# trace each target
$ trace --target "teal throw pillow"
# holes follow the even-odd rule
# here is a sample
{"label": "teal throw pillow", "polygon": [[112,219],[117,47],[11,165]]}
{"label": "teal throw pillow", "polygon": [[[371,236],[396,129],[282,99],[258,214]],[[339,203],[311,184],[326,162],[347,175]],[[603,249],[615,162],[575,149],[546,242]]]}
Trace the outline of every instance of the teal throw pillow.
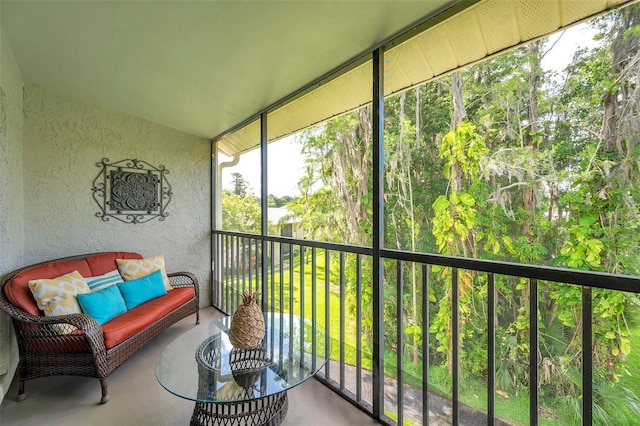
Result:
{"label": "teal throw pillow", "polygon": [[157,270],[157,271],[144,277],[126,281],[117,285],[125,302],[127,309],[131,309],[141,304],[161,296],[167,293],[162,277],[162,270]]}
{"label": "teal throw pillow", "polygon": [[117,316],[126,312],[127,310],[124,300],[119,290],[116,286],[111,286],[96,292],[82,294],[78,294],[78,301],[83,312],[92,317],[101,325]]}
{"label": "teal throw pillow", "polygon": [[124,281],[121,276],[117,269],[104,274],[105,275],[84,278],[92,292],[95,292]]}

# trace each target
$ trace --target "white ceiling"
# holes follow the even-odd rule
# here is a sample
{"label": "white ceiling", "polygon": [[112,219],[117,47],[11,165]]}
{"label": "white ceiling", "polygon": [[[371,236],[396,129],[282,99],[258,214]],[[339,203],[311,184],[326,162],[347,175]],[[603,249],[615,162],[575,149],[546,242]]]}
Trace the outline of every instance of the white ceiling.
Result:
{"label": "white ceiling", "polygon": [[2,33],[8,42],[25,81],[48,89],[207,138],[216,136],[346,62],[370,50],[450,4],[451,0],[397,1],[166,1],[18,1],[2,0],[0,12]]}

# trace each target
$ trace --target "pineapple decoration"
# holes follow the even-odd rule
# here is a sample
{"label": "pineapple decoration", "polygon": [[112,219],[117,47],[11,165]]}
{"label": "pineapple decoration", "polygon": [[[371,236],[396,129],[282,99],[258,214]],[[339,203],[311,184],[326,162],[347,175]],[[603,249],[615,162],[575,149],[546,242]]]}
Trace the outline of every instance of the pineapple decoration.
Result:
{"label": "pineapple decoration", "polygon": [[230,327],[229,334],[229,340],[234,347],[242,349],[246,349],[258,346],[264,337],[265,333],[265,325],[262,311],[256,302],[258,292],[254,292],[244,291],[242,294],[243,304],[238,307],[233,316]]}

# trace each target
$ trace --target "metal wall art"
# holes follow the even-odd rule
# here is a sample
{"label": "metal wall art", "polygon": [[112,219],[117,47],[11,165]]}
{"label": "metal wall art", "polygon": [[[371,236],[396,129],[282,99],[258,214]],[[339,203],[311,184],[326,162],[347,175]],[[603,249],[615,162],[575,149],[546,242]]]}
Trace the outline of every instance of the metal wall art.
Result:
{"label": "metal wall art", "polygon": [[134,159],[126,159],[111,163],[105,158],[95,165],[102,169],[93,182],[93,197],[101,210],[95,214],[104,221],[108,221],[111,217],[126,223],[145,223],[157,217],[162,222],[168,215],[166,208],[171,201],[172,189],[165,176],[170,172],[162,165],[155,167],[145,161]]}

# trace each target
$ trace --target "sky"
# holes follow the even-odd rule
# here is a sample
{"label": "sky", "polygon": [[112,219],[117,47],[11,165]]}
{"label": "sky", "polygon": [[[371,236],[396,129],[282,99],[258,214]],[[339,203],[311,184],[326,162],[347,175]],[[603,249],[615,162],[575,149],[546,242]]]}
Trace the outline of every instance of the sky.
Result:
{"label": "sky", "polygon": [[[300,151],[301,145],[295,142],[295,136],[290,136],[269,144],[268,149],[268,193],[280,197],[286,195],[295,196],[299,194],[297,183],[304,173],[304,158]],[[548,38],[547,48],[554,46],[544,57],[542,63],[543,69],[561,71],[570,63],[577,46],[583,46],[592,47],[596,45],[593,39],[594,32],[587,24],[581,24],[554,34]],[[223,169],[222,185],[224,189],[232,189],[231,173],[241,173],[254,195],[260,196],[260,150],[256,149],[242,155],[239,162],[235,167]]]}
{"label": "sky", "polygon": [[581,24],[556,33],[549,37],[549,41],[547,44],[547,49],[552,46],[554,47],[543,57],[542,66],[545,69],[554,69],[560,71],[564,69],[570,62],[573,56],[573,52],[579,47],[595,47],[597,43],[593,39],[595,32],[588,24]]}
{"label": "sky", "polygon": [[[298,194],[297,183],[304,174],[304,158],[300,151],[301,145],[295,142],[295,136],[290,136],[269,144],[267,152],[268,160],[268,193],[280,197],[287,195],[294,196]],[[235,167],[223,169],[223,189],[232,189],[231,173],[240,173],[248,184],[251,191],[254,195],[260,196],[260,149],[255,149],[242,155],[239,162]]]}

